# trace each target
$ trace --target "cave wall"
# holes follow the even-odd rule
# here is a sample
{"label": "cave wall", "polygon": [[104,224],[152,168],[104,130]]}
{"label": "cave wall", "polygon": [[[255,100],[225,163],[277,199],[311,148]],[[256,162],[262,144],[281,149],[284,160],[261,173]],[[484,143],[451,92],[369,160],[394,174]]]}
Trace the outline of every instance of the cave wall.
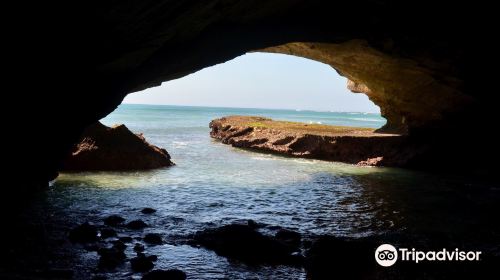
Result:
{"label": "cave wall", "polygon": [[393,1],[387,0],[353,1],[287,0],[212,0],[202,1],[180,0],[130,0],[126,1],[80,1],[27,4],[10,9],[16,18],[12,39],[13,44],[9,71],[13,77],[9,82],[17,87],[14,94],[23,105],[19,109],[32,121],[28,130],[23,122],[14,122],[12,145],[19,153],[10,159],[16,175],[28,173],[24,186],[42,185],[55,177],[61,160],[85,128],[114,110],[128,93],[159,85],[163,82],[181,77],[217,63],[222,63],[246,52],[261,50],[299,55],[330,64],[340,73],[364,88],[370,98],[380,106],[389,123],[385,130],[416,131],[424,135],[449,127],[467,113],[481,108],[483,95],[466,89],[467,50],[463,42],[468,33],[468,23],[462,20],[468,13],[457,2],[452,6],[431,1]]}
{"label": "cave wall", "polygon": [[424,67],[416,60],[394,57],[370,47],[364,40],[352,40],[338,44],[318,43],[290,43],[285,45],[268,48],[262,51],[288,54],[312,59],[330,65],[342,75],[348,78],[348,87],[355,92],[366,94],[370,100],[380,107],[382,115],[387,119],[387,124],[379,131],[409,133],[411,129],[421,129],[430,124],[435,125],[442,122],[446,122],[446,115],[456,110],[461,110],[475,101],[461,90],[463,81],[451,75],[442,74],[437,67]]}

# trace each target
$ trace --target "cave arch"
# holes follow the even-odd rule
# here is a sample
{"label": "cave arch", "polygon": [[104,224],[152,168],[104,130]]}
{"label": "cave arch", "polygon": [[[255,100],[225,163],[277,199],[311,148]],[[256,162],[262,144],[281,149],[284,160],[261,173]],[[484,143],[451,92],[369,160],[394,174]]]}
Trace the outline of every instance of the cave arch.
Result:
{"label": "cave arch", "polygon": [[[468,121],[466,117],[484,110],[484,95],[465,89],[466,47],[463,42],[470,23],[462,20],[468,16],[468,9],[461,9],[458,2],[452,6],[431,1],[400,2],[396,1],[361,1],[281,0],[264,1],[252,0],[229,1],[219,0],[198,2],[165,0],[112,2],[95,5],[70,4],[56,9],[47,5],[28,13],[22,8],[23,16],[29,15],[36,24],[31,24],[25,40],[17,41],[24,47],[17,50],[21,59],[16,61],[18,84],[25,85],[28,73],[32,80],[20,89],[23,98],[32,101],[23,108],[36,123],[30,133],[17,128],[19,142],[14,146],[24,151],[13,160],[19,170],[33,174],[26,185],[45,183],[55,176],[60,161],[85,128],[113,111],[128,93],[155,86],[212,65],[223,62],[250,51],[262,50],[303,56],[329,64],[352,81],[351,87],[356,91],[364,91],[380,107],[388,122],[385,130],[407,131],[411,135],[423,135],[422,139],[434,141],[440,137],[424,137],[435,132],[445,135],[459,135],[458,124]],[[46,135],[48,130],[51,137],[38,139],[41,149],[35,151],[22,149],[33,144],[30,135]],[[31,158],[29,163],[18,159]],[[371,77],[366,73],[378,73]],[[49,105],[40,108],[41,103]]]}

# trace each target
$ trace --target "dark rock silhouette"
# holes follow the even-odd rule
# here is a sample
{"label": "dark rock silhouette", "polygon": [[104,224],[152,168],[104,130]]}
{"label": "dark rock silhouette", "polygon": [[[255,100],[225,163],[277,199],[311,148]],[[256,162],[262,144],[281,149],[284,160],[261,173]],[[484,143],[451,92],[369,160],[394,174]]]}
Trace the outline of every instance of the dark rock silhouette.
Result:
{"label": "dark rock silhouette", "polygon": [[150,256],[148,257],[143,254],[139,254],[138,256],[131,259],[130,261],[132,270],[138,272],[145,272],[150,270],[153,269],[154,265],[153,261],[156,261],[156,256]]}
{"label": "dark rock silhouette", "polygon": [[101,238],[106,238],[115,237],[117,236],[117,232],[114,229],[110,228],[101,228],[100,230],[100,234]]}
{"label": "dark rock silhouette", "polygon": [[217,228],[204,230],[196,233],[193,237],[192,244],[198,244],[208,249],[214,250],[218,254],[232,259],[236,259],[251,264],[300,264],[301,258],[293,254],[297,249],[272,237],[264,235],[247,225],[232,224]]}
{"label": "dark rock silhouette", "polygon": [[144,227],[148,227],[148,226],[144,221],[140,220],[134,220],[126,224],[126,226],[127,228],[136,230],[146,228]]}
{"label": "dark rock silhouette", "polygon": [[143,239],[146,243],[154,245],[161,245],[163,242],[161,235],[157,233],[149,233],[145,235]]}
{"label": "dark rock silhouette", "polygon": [[156,212],[158,210],[148,207],[144,208],[141,211],[141,213],[146,214],[152,214]]}
{"label": "dark rock silhouette", "polygon": [[115,227],[122,224],[125,220],[123,217],[116,215],[112,215],[107,217],[104,219],[104,224]]}
{"label": "dark rock silhouette", "polygon": [[98,250],[98,253],[100,257],[98,265],[100,269],[112,269],[120,265],[125,262],[126,258],[126,256],[123,250],[113,247],[111,248],[102,248]]}

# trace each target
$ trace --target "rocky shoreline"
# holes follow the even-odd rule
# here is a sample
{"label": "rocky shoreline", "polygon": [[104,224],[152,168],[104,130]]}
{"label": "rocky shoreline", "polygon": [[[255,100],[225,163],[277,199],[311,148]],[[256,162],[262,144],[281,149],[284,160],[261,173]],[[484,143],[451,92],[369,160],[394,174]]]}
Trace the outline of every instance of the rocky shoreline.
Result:
{"label": "rocky shoreline", "polygon": [[211,121],[209,126],[211,129],[210,136],[234,147],[249,149],[296,157],[342,162],[364,166],[405,166],[415,156],[415,152],[411,150],[406,136],[396,134],[378,133],[369,128],[360,128],[301,123],[296,122],[276,121],[268,118],[249,116],[229,116]]}

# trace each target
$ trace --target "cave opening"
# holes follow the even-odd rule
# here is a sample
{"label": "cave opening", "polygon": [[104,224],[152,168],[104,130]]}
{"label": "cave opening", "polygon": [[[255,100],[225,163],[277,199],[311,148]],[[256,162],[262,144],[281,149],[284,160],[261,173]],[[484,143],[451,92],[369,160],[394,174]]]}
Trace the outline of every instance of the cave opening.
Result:
{"label": "cave opening", "polygon": [[[135,133],[142,133],[154,144],[167,149],[176,157],[178,152],[157,135],[174,138],[178,135],[164,135],[164,131],[171,127],[204,127],[206,134],[227,144],[230,140],[217,129],[219,120],[230,119],[239,123],[234,129],[252,131],[260,136],[240,137],[241,142],[231,144],[236,147],[247,148],[260,152],[268,152],[281,155],[354,163],[368,164],[373,161],[380,166],[385,153],[380,147],[385,139],[391,144],[397,134],[380,134],[374,133],[387,123],[380,113],[380,108],[371,101],[367,95],[350,87],[352,82],[343,77],[330,65],[306,58],[286,54],[263,52],[253,52],[238,57],[224,63],[208,67],[184,77],[166,82],[160,86],[129,94],[117,110],[100,121],[109,126],[123,123]],[[71,157],[70,169],[81,169],[74,157]],[[104,163],[104,159],[85,164],[90,168],[97,168],[98,163]],[[128,168],[115,166],[108,168],[119,170]],[[363,150],[355,147],[364,146],[365,152],[352,152]],[[82,154],[81,148],[72,154]],[[143,121],[144,118],[149,119],[146,126]],[[242,136],[238,131],[230,134]],[[264,124],[259,118],[265,118]],[[313,146],[310,141],[317,141]],[[311,140],[307,138],[312,137],[317,140]],[[256,145],[246,145],[250,142]],[[119,162],[124,165],[125,160]]]}
{"label": "cave opening", "polygon": [[226,62],[206,68],[184,77],[166,82],[160,86],[129,94],[124,99],[123,103],[134,104],[144,104],[219,107],[301,110],[333,112],[370,113],[375,114],[380,112],[380,108],[371,101],[366,94],[354,94],[348,87],[348,80],[329,65],[313,60],[296,56],[276,53],[253,52],[235,58]]}
{"label": "cave opening", "polygon": [[[149,278],[143,270],[185,270],[189,279],[275,279],[376,278],[385,279],[461,277],[494,270],[489,268],[497,260],[498,226],[489,219],[498,207],[499,194],[496,181],[492,185],[466,177],[475,170],[493,173],[487,159],[496,159],[495,137],[481,137],[463,130],[491,131],[489,113],[489,94],[482,93],[466,74],[470,66],[466,41],[482,47],[468,21],[464,21],[472,12],[456,13],[453,5],[419,2],[409,9],[392,1],[278,1],[208,1],[206,6],[193,1],[120,2],[78,7],[63,14],[49,5],[33,13],[39,24],[11,42],[21,43],[14,56],[17,82],[23,112],[33,120],[29,129],[20,121],[14,123],[15,159],[6,159],[13,169],[5,173],[19,180],[4,189],[27,190],[18,197],[2,196],[19,205],[3,213],[14,217],[4,221],[7,235],[0,273],[5,278],[55,278],[94,279]],[[350,164],[256,153],[222,144],[267,146],[263,138],[246,138],[249,132],[259,132],[269,125],[266,120],[252,120],[243,131],[222,122],[211,125],[221,142],[210,138],[207,123],[219,115],[217,110],[202,114],[197,108],[169,109],[168,114],[157,108],[146,110],[140,106],[121,106],[103,121],[108,124],[125,122],[133,131],[143,133],[152,146],[120,125],[111,132],[127,137],[119,152],[107,157],[112,163],[144,161],[143,148],[166,159],[166,147],[177,165],[153,170],[63,172],[43,195],[26,196],[56,177],[65,154],[79,138],[83,130],[114,110],[127,94],[164,84],[173,86],[174,80],[241,55],[249,51],[285,54],[311,59],[331,66],[348,79],[351,91],[362,92],[379,107],[386,124],[377,125],[386,137],[393,133],[411,137],[402,150],[397,142],[376,144],[386,155],[416,158],[412,163],[392,161],[395,166],[461,171],[466,179],[419,173],[404,169],[360,167],[358,159]],[[490,259],[469,270],[465,263],[432,266],[431,271],[403,265],[390,270],[374,266],[373,247],[386,242],[418,247],[481,248]],[[271,145],[293,147],[293,151],[305,157],[319,144],[316,137],[304,137],[299,141],[286,137],[272,140]],[[307,100],[290,106],[290,114],[310,114]],[[366,152],[367,143],[347,142],[350,151]],[[246,266],[248,259],[272,261],[272,265]],[[268,248],[285,248],[283,255],[274,255]],[[321,148],[318,155],[343,156]],[[94,151],[97,146],[92,139],[82,144]],[[138,152],[139,157],[124,159],[129,151]],[[227,137],[220,131],[238,134],[241,138]],[[260,96],[259,105],[269,101],[270,96]],[[119,146],[111,140],[106,145],[113,150]],[[42,24],[46,18],[53,18],[56,24]],[[102,136],[111,131],[97,127]],[[212,242],[226,247],[211,247],[207,240]],[[240,235],[257,239],[241,241]],[[40,100],[48,101],[48,106],[40,106]],[[280,99],[291,102],[289,94]],[[320,108],[336,111],[346,108]],[[131,150],[130,143],[141,144]]]}

